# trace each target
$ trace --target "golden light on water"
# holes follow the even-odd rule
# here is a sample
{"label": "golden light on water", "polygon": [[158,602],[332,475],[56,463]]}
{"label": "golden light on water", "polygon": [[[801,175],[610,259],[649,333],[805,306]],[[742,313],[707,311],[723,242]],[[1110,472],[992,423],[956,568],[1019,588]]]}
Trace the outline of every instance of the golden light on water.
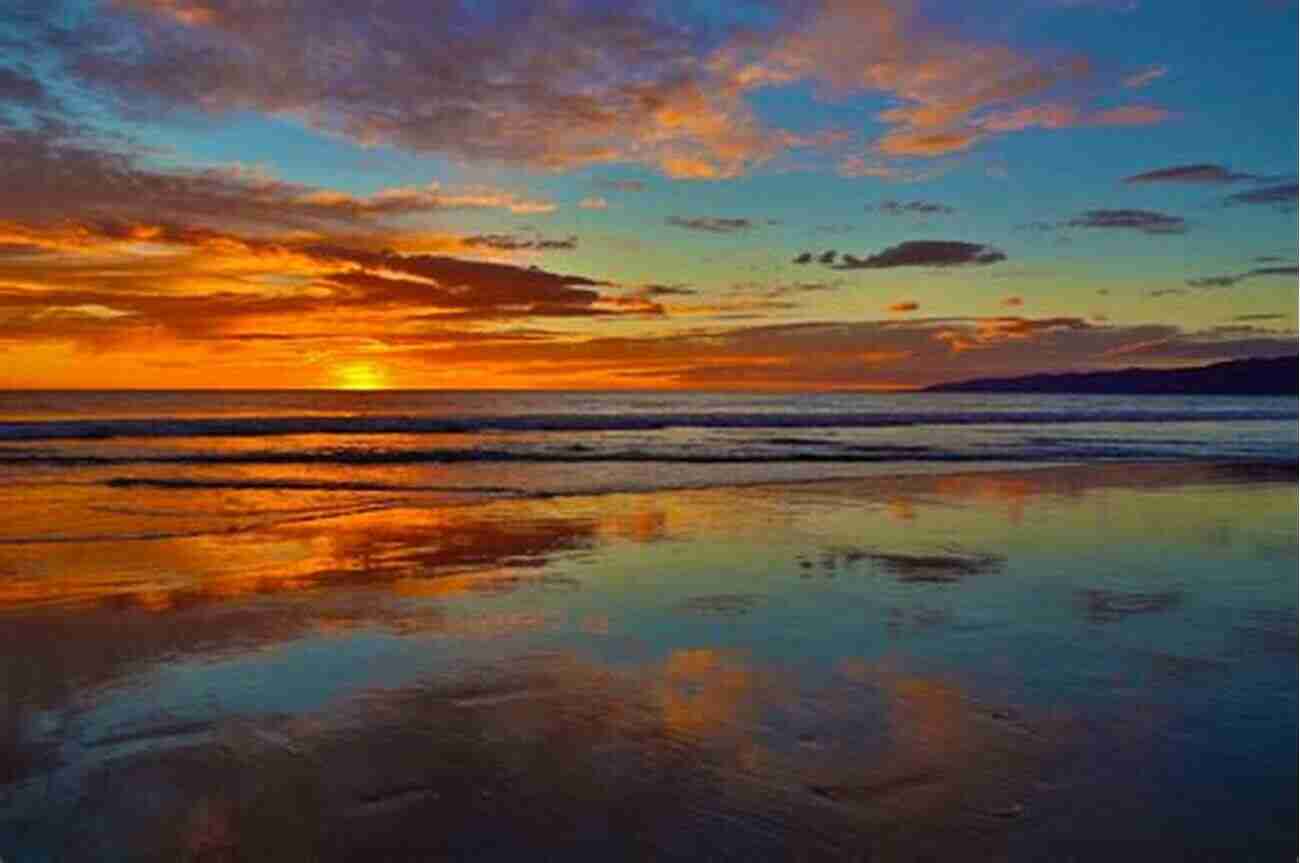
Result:
{"label": "golden light on water", "polygon": [[337,388],[348,390],[368,390],[383,389],[388,387],[388,379],[384,370],[374,364],[367,362],[354,362],[337,367],[332,374]]}

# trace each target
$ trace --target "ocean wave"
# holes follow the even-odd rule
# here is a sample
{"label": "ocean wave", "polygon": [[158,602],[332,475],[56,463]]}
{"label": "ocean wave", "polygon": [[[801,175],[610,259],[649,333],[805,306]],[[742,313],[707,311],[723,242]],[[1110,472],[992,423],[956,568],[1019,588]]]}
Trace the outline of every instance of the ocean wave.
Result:
{"label": "ocean wave", "polygon": [[512,449],[484,448],[382,448],[222,451],[71,453],[54,450],[38,454],[26,453],[14,455],[0,451],[0,464],[34,464],[76,466],[101,466],[143,464],[184,465],[388,465],[486,463],[574,464],[607,462],[632,463],[725,464],[808,462],[877,462],[907,460],[991,460],[991,455],[940,451],[918,446],[874,446],[848,445],[828,451],[781,449],[758,452],[730,449],[723,450],[694,447],[686,449],[623,449],[588,447],[553,450],[520,447]]}
{"label": "ocean wave", "polygon": [[[145,452],[123,452],[107,454],[84,454],[53,451],[41,454],[0,455],[0,466],[106,467],[131,465],[248,466],[264,465],[387,466],[434,464],[516,463],[521,464],[588,464],[611,463],[702,465],[719,464],[833,464],[915,462],[1063,462],[1087,460],[1248,460],[1273,463],[1295,463],[1296,451],[1267,445],[1189,443],[1146,440],[1129,444],[1084,442],[1060,446],[1029,445],[952,449],[911,446],[844,446],[815,451],[789,448],[758,451],[696,447],[673,449],[630,449],[592,448],[580,450],[480,449],[386,449]],[[366,482],[339,481],[341,490],[366,491]]]}
{"label": "ocean wave", "polygon": [[1055,410],[925,411],[909,412],[746,412],[595,414],[530,414],[463,416],[310,416],[24,420],[0,422],[0,441],[85,440],[127,438],[246,437],[302,435],[469,434],[488,432],[581,432],[660,431],[668,429],[857,429],[942,426],[1114,423],[1237,422],[1294,420],[1294,404],[1280,402],[1276,405],[1232,409],[1140,408],[1111,408]]}
{"label": "ocean wave", "polygon": [[403,505],[405,501],[398,499],[370,501],[347,507],[327,507],[269,516],[249,513],[234,517],[222,524],[191,528],[89,533],[49,533],[25,535],[0,536],[0,547],[27,545],[60,545],[92,542],[153,541],[246,533],[285,525],[306,523],[388,510]]}
{"label": "ocean wave", "polygon": [[506,496],[523,494],[520,489],[504,486],[486,486],[470,485],[462,486],[428,485],[375,481],[351,481],[309,480],[286,478],[244,478],[142,477],[120,476],[101,480],[100,484],[115,488],[146,488],[180,490],[310,491],[371,492],[413,492],[476,496]]}

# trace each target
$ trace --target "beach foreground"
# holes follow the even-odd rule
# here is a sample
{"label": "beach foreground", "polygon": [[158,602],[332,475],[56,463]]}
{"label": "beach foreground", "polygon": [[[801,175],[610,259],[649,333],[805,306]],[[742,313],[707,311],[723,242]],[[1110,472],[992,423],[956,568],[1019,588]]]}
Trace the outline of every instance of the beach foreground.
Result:
{"label": "beach foreground", "polygon": [[1293,859],[1297,849],[1296,467],[1124,464],[653,492],[498,499],[384,491],[311,492],[104,487],[93,500],[80,490],[13,493],[15,514],[0,543],[0,856],[9,861],[86,860],[771,859],[1087,859],[1140,853],[1145,859]]}

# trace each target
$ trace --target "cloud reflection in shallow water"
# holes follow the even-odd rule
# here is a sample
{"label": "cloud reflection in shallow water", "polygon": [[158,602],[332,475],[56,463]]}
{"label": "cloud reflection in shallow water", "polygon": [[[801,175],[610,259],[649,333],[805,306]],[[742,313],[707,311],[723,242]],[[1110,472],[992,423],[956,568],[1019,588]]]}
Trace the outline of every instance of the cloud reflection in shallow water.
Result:
{"label": "cloud reflection in shallow water", "polygon": [[[440,503],[415,499],[241,531],[135,542],[10,544],[0,547],[0,612],[7,649],[0,652],[0,850],[95,860],[114,847],[123,859],[342,859],[348,857],[513,859],[526,850],[687,859],[709,856],[910,859],[936,855],[1036,859],[1055,841],[1079,851],[1101,831],[1147,838],[1177,824],[1167,858],[1228,839],[1197,814],[1211,801],[1270,848],[1295,812],[1268,815],[1296,777],[1288,772],[1294,685],[1295,472],[1128,466],[660,493]],[[112,518],[149,520],[155,500],[117,506]],[[1237,803],[1219,799],[1224,777],[1248,774]]]}

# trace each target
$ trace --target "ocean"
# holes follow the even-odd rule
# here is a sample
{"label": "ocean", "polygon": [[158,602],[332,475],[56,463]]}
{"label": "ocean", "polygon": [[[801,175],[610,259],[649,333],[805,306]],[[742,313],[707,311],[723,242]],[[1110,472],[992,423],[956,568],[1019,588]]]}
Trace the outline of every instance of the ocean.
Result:
{"label": "ocean", "polygon": [[81,481],[158,487],[419,490],[523,494],[625,490],[930,471],[959,466],[1170,460],[1296,463],[1298,401],[1292,397],[1219,397],[950,394],[833,394],[751,395],[692,393],[363,391],[143,391],[81,392],[0,392],[0,471],[13,480]]}
{"label": "ocean", "polygon": [[138,392],[2,392],[0,421],[0,859],[17,861],[566,859],[1043,860],[1138,854],[1150,859],[1293,859],[1297,832],[1297,402],[1296,398],[548,392]]}

